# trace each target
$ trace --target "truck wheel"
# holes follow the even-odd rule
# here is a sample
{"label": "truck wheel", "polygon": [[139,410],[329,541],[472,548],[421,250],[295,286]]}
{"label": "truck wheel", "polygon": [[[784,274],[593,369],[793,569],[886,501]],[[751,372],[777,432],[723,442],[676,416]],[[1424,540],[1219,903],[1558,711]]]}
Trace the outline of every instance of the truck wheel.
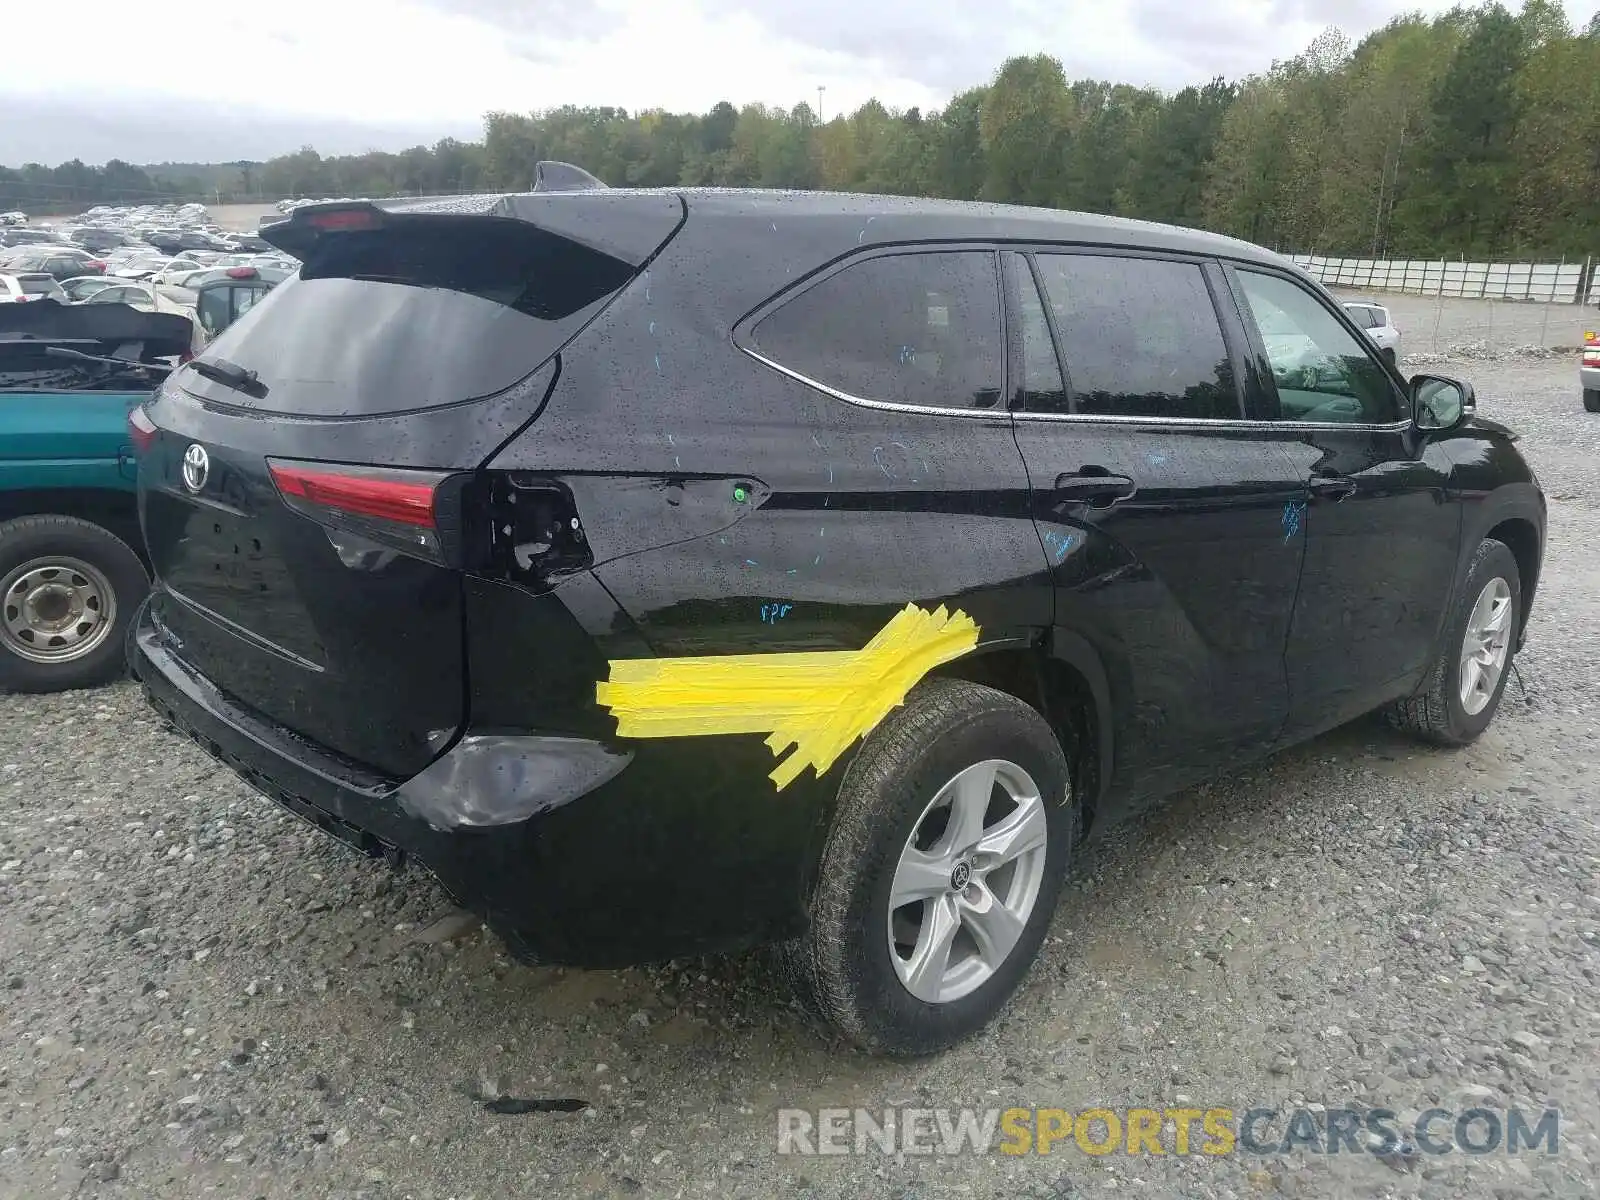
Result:
{"label": "truck wheel", "polygon": [[0,687],[19,692],[46,693],[98,685],[119,677],[124,667],[123,637],[130,619],[149,587],[142,561],[128,545],[99,525],[67,515],[36,515],[0,523]]}
{"label": "truck wheel", "polygon": [[1037,955],[1065,876],[1075,822],[1066,760],[1050,724],[1029,705],[1005,693],[963,680],[933,679],[918,685],[866,740],[842,779],[834,824],[824,851],[807,935],[780,950],[786,972],[804,1004],[866,1049],[889,1054],[926,1054],[944,1049],[981,1028],[1002,1009]]}
{"label": "truck wheel", "polygon": [[1600,412],[1600,389],[1584,389],[1583,395],[1584,408],[1589,412],[1594,413]]}

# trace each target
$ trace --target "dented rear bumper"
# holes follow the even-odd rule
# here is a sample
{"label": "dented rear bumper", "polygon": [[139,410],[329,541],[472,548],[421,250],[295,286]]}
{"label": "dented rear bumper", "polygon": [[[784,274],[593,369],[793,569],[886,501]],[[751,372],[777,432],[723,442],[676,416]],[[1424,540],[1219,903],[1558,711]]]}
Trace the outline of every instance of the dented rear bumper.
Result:
{"label": "dented rear bumper", "polygon": [[802,929],[832,789],[809,777],[777,797],[770,782],[771,755],[757,738],[695,738],[625,743],[515,731],[469,732],[429,766],[405,781],[389,778],[320,747],[233,699],[181,657],[146,604],[129,629],[128,660],[150,703],[170,724],[279,805],[369,857],[420,862],[462,906],[478,911],[523,954],[536,960],[605,967],[736,948],[794,935]]}

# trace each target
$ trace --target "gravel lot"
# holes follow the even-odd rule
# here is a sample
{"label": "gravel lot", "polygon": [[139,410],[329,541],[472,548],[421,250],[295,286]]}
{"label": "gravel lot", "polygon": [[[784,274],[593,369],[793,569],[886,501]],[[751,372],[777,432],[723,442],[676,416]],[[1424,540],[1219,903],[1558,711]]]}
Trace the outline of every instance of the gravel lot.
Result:
{"label": "gravel lot", "polygon": [[1479,346],[1501,350],[1537,347],[1573,350],[1583,347],[1583,334],[1600,326],[1600,311],[1591,306],[1513,301],[1497,301],[1363,292],[1340,288],[1334,290],[1341,300],[1371,299],[1387,306],[1403,337],[1402,354],[1477,354]]}
{"label": "gravel lot", "polygon": [[[1477,381],[1482,411],[1519,427],[1551,498],[1553,531],[1529,646],[1496,725],[1470,750],[1433,752],[1364,721],[1189,793],[1082,853],[1042,957],[1007,1016],[980,1039],[936,1060],[907,1064],[860,1059],[807,1025],[756,958],[682,963],[660,969],[586,974],[512,964],[496,940],[462,923],[430,881],[357,859],[279,812],[154,721],[131,686],[53,698],[0,699],[0,1197],[347,1197],[479,1200],[534,1196],[1077,1197],[1119,1188],[1149,1197],[1356,1196],[1593,1196],[1600,1187],[1600,838],[1592,803],[1599,753],[1600,421],[1581,412],[1572,358],[1462,362],[1454,370]],[[1174,1105],[1203,1108],[1352,1103],[1402,1110],[1555,1105],[1563,1110],[1560,1154],[1384,1161],[1370,1155],[1092,1158],[1066,1145],[1050,1156],[781,1158],[775,1151],[779,1107]],[[587,1099],[585,1112],[494,1113],[484,1102],[499,1096]]]}

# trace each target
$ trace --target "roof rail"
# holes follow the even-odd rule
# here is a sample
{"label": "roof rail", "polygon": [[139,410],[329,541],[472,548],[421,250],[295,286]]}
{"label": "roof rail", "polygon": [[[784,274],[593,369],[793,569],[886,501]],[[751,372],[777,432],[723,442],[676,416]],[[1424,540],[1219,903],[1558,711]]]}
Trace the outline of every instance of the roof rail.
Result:
{"label": "roof rail", "polygon": [[552,160],[544,160],[536,162],[534,192],[549,192],[606,189],[607,185],[589,173],[574,165]]}

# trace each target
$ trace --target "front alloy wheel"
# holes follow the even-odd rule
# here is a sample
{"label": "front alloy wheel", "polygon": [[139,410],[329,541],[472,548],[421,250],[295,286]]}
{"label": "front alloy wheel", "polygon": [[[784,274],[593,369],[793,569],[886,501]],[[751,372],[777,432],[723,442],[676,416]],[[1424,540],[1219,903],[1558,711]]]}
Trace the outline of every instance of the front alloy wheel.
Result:
{"label": "front alloy wheel", "polygon": [[1486,537],[1476,548],[1456,586],[1454,603],[1434,663],[1416,692],[1390,706],[1386,716],[1395,727],[1437,744],[1459,746],[1475,740],[1493,720],[1503,695],[1522,622],[1521,576],[1515,556],[1506,544]]}
{"label": "front alloy wheel", "polygon": [[1498,576],[1489,580],[1480,593],[1469,617],[1463,636],[1458,678],[1460,698],[1463,710],[1468,716],[1477,716],[1487,707],[1495,695],[1508,659],[1515,607],[1510,587],[1505,579]]}

